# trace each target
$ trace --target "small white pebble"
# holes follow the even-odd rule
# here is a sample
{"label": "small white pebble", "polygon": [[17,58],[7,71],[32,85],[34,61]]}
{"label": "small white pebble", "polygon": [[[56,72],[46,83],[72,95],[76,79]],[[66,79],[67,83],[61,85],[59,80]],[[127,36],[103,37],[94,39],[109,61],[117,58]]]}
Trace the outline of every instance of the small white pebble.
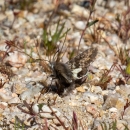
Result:
{"label": "small white pebble", "polygon": [[34,104],[32,107],[32,109],[35,114],[39,113],[39,109],[38,104]]}
{"label": "small white pebble", "polygon": [[109,112],[117,113],[117,108],[112,107],[112,108],[109,109]]}
{"label": "small white pebble", "polygon": [[81,21],[77,21],[75,24],[75,26],[77,29],[84,30],[86,26],[85,22]]}

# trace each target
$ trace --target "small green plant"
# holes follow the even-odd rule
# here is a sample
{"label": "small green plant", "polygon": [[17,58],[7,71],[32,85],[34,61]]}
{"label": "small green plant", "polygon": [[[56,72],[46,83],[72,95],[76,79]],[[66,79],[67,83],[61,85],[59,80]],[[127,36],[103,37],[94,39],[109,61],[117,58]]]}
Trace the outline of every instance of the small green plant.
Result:
{"label": "small green plant", "polygon": [[[25,121],[22,121],[18,118],[16,118],[18,123],[17,122],[18,126],[17,124],[18,127],[20,122],[20,127],[23,128],[21,127],[30,128],[36,125],[41,125],[39,124],[38,124],[36,120],[37,120],[37,117],[41,118],[40,117],[39,113],[35,113],[33,110],[32,105],[33,107],[33,103],[29,104],[25,101],[23,101],[23,106],[27,107],[26,108],[25,110],[22,106],[18,105],[20,106],[17,106],[19,110],[20,109],[23,113],[30,115],[30,117],[26,120],[31,123],[29,124],[31,125],[27,125],[23,122]],[[39,109],[41,109],[42,105],[41,103],[39,106]]]}
{"label": "small green plant", "polygon": [[51,34],[51,33],[50,29],[48,32],[47,28],[44,28],[43,30],[42,41],[44,48],[45,46],[46,53],[47,55],[51,55],[56,53],[57,49],[57,42],[61,40],[61,39],[66,37],[67,34],[70,29],[67,29],[64,33],[63,31],[65,27],[65,22],[60,25],[60,20],[57,24],[56,30],[55,30],[54,34]]}
{"label": "small green plant", "polygon": [[114,65],[121,73],[126,80],[127,82],[130,77],[130,58],[129,53],[130,49],[126,49],[125,47],[121,48],[119,48],[116,52],[115,47],[114,49],[112,45],[110,45],[110,44],[105,38],[104,39],[110,48],[115,54],[120,61],[122,65],[125,65],[127,67],[124,69],[122,69],[121,65],[119,65],[116,63],[114,63]]}
{"label": "small green plant", "polygon": [[95,85],[97,86],[101,86],[101,87],[104,91],[107,87],[107,85],[112,79],[112,77],[108,74],[112,71],[113,67],[113,64],[112,67],[108,70],[104,70],[104,71],[100,79]]}
{"label": "small green plant", "polygon": [[108,124],[108,125],[104,122],[101,123],[102,130],[118,130],[116,129],[117,123],[117,121],[113,121],[112,123]]}
{"label": "small green plant", "polygon": [[33,5],[35,1],[36,3],[36,0],[16,0],[18,1],[11,0],[7,0],[9,1],[5,1],[5,8],[6,10],[9,6],[10,7],[14,9],[15,9],[26,10],[24,9],[31,11],[33,9]]}
{"label": "small green plant", "polygon": [[24,54],[29,57],[29,58],[28,62],[32,63],[37,61],[40,60],[41,60],[39,56],[39,59],[37,59],[33,58],[33,54],[32,56],[33,50],[33,46],[30,47],[30,54],[27,53],[27,43],[25,40],[23,44],[23,48],[18,44],[16,43],[19,42],[15,39],[9,41],[5,41],[6,45],[6,49],[7,49],[5,53],[5,57],[4,55],[3,60],[7,55],[8,57],[9,53],[14,52],[10,49],[13,48],[18,52]]}
{"label": "small green plant", "polygon": [[16,116],[15,115],[15,119],[14,128],[16,130],[25,130],[25,126],[23,122],[24,121],[22,121]]}
{"label": "small green plant", "polygon": [[[117,121],[116,120],[114,121],[113,122],[108,124],[108,125],[104,122],[101,123],[101,126],[102,130],[118,130],[117,127]],[[125,130],[129,130],[127,125],[123,124],[125,128],[123,129]]]}
{"label": "small green plant", "polygon": [[125,48],[120,48],[118,52],[118,57],[123,65],[127,65],[130,61],[129,52],[130,51]]}
{"label": "small green plant", "polygon": [[121,66],[122,65],[115,64],[115,66],[118,70],[119,71],[120,71],[122,75],[125,79],[125,81],[128,81],[130,78],[130,64],[129,62],[124,70]]}
{"label": "small green plant", "polygon": [[28,9],[26,10],[30,10],[34,7],[32,7],[34,2],[37,0],[19,0],[19,3],[18,4],[20,9],[23,10]]}
{"label": "small green plant", "polygon": [[118,36],[122,39],[122,41],[126,43],[126,42],[130,42],[128,41],[130,37],[129,30],[130,32],[130,22],[128,18],[128,17],[130,14],[130,7],[128,7],[128,9],[124,12],[121,14],[117,14],[116,20],[118,23],[118,28],[117,32]]}

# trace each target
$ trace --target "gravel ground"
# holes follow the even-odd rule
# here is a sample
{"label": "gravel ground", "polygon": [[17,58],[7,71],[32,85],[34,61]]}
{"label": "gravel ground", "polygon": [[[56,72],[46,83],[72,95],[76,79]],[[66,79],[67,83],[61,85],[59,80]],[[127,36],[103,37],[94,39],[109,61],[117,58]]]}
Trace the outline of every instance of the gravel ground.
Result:
{"label": "gravel ground", "polygon": [[[62,0],[63,1],[53,0],[38,0],[34,1],[22,0],[0,0],[0,72],[0,130],[16,130],[20,129],[35,130],[83,130],[105,130],[109,129],[114,130],[114,126],[116,123],[116,130],[130,130],[130,65],[130,57],[129,53],[130,47],[130,5],[129,1],[109,0],[97,0],[94,6],[94,1]],[[71,83],[71,77],[68,77],[71,70],[62,70],[58,67],[62,74],[64,82],[62,82],[62,78],[60,74],[57,76],[53,70],[55,63],[64,63],[64,66],[68,66],[75,61],[78,65],[83,59],[87,61],[85,63],[87,70],[82,73],[87,73],[85,76],[78,80],[78,76]],[[85,52],[85,57],[80,57],[79,60],[71,58],[81,54],[86,50],[91,50]],[[72,70],[73,74],[80,72],[82,70]],[[59,34],[56,33],[57,25],[59,29]],[[90,51],[95,47],[95,51]],[[53,80],[53,76],[58,79]],[[47,49],[51,46],[51,50]],[[80,83],[76,83],[77,79]],[[84,80],[82,84],[80,80]],[[107,129],[104,128],[106,124]],[[64,83],[69,82],[67,85]],[[47,30],[48,34],[45,34]]]}

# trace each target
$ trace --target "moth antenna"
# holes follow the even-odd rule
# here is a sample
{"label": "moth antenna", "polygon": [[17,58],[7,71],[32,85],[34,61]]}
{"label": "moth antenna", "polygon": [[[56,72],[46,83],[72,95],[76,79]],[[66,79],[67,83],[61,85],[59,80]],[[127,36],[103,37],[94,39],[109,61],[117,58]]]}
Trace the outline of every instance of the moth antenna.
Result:
{"label": "moth antenna", "polygon": [[59,47],[53,57],[53,61],[57,61],[58,58],[55,56],[59,54],[57,53],[59,53],[62,51],[64,44],[64,42],[62,46],[60,51]]}
{"label": "moth antenna", "polygon": [[[64,40],[61,48],[62,49],[57,51],[62,52],[63,48],[64,47],[67,36],[67,32],[64,39]],[[61,57],[59,54],[59,57],[55,60],[58,60],[58,58],[61,59],[62,59],[68,47],[68,44],[67,47],[63,54],[62,55]],[[70,30],[69,28],[68,31]]]}
{"label": "moth antenna", "polygon": [[55,53],[52,59],[52,61],[56,61],[55,58],[58,52],[59,52],[59,47],[58,49]]}
{"label": "moth antenna", "polygon": [[[53,57],[53,61],[57,61],[57,60],[62,58],[63,57],[65,53],[63,53],[63,54],[60,58],[60,54],[59,56],[60,52],[62,52],[63,48],[64,47],[67,36],[67,32],[70,30],[69,28],[65,34],[64,42],[63,43],[60,50],[58,47],[58,49]],[[55,56],[57,55],[57,57]],[[57,29],[58,29],[58,28],[57,27]],[[56,57],[56,60],[55,58]]]}
{"label": "moth antenna", "polygon": [[40,44],[38,40],[39,39],[34,39],[34,43],[36,48],[37,54],[38,52],[39,59],[36,60],[42,60],[46,61],[50,63],[49,60],[44,60],[46,59],[41,58],[40,54],[38,50],[38,47]]}
{"label": "moth antenna", "polygon": [[[65,36],[65,37],[61,50],[62,50],[65,43],[67,36],[67,32]],[[68,47],[68,44],[66,49],[61,57],[61,59],[62,59]]]}

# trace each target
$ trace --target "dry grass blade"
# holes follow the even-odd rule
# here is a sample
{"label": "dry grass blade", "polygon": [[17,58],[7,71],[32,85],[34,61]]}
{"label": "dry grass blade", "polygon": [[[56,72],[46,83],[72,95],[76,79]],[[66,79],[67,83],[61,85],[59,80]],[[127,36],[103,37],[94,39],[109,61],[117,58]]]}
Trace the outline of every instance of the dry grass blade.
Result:
{"label": "dry grass blade", "polygon": [[45,117],[44,120],[45,124],[44,122],[45,126],[44,125],[43,130],[48,130],[48,128],[47,119]]}
{"label": "dry grass blade", "polygon": [[2,82],[2,78],[0,81],[0,89],[3,88],[6,82]]}
{"label": "dry grass blade", "polygon": [[69,129],[65,127],[65,125],[56,114],[53,110],[49,104],[48,105],[49,107],[52,112],[52,113],[56,118],[64,129],[67,130]]}
{"label": "dry grass blade", "polygon": [[76,113],[73,111],[73,113],[72,124],[73,130],[78,130],[78,121]]}

